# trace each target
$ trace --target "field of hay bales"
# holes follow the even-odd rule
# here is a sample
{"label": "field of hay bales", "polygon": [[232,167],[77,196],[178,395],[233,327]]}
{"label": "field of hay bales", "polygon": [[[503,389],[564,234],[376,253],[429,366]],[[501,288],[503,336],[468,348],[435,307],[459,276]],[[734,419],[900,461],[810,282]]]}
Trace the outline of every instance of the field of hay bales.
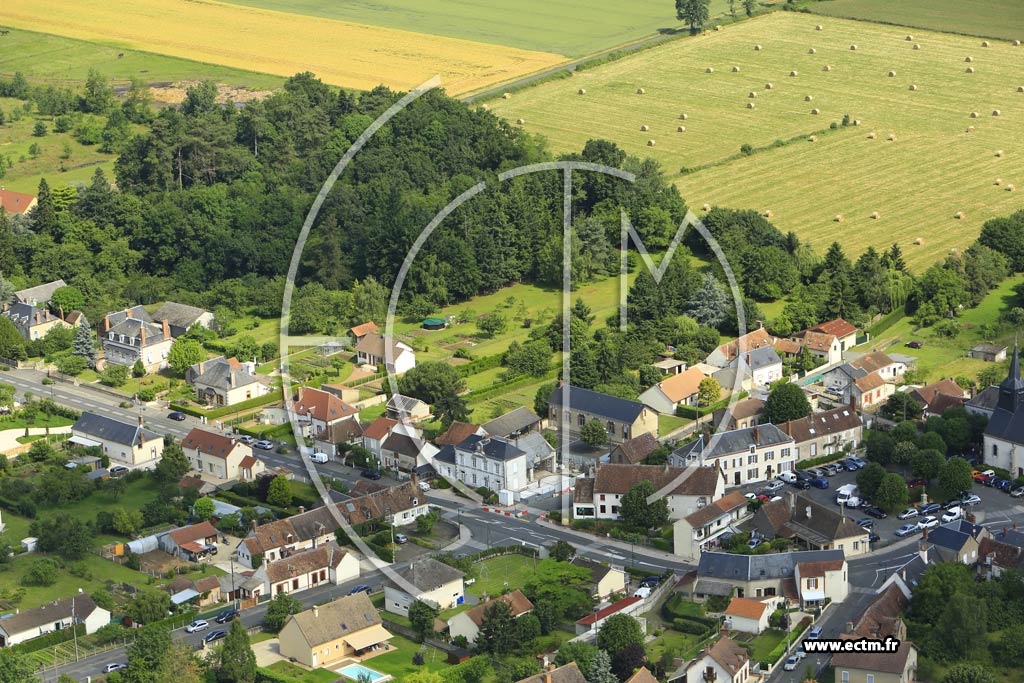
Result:
{"label": "field of hay bales", "polygon": [[1024,13],[1018,0],[829,0],[825,2],[813,2],[807,6],[812,12],[835,17],[860,19],[949,32],[1008,39],[1024,39]]}
{"label": "field of hay bales", "polygon": [[[852,254],[871,243],[880,246],[899,240],[913,266],[927,265],[955,246],[967,246],[985,219],[1021,207],[1020,191],[1006,192],[1007,185],[1024,186],[1024,78],[1021,74],[1024,48],[1000,40],[982,48],[980,39],[916,30],[908,41],[908,29],[794,13],[775,13],[704,36],[675,42],[488,103],[492,110],[512,121],[524,119],[524,129],[547,136],[556,151],[578,150],[590,137],[614,140],[632,154],[658,159],[670,175],[682,168],[707,167],[680,177],[679,186],[692,207],[708,203],[773,211],[773,222],[784,231],[792,230],[821,248],[840,235]],[[861,125],[828,130],[846,114]],[[739,155],[741,144],[760,150],[749,156]],[[800,140],[773,148],[775,140]],[[833,217],[843,214],[842,232]]]}
{"label": "field of hay bales", "polygon": [[0,10],[0,24],[105,44],[283,76],[311,70],[328,83],[366,90],[382,83],[396,89],[409,89],[439,73],[449,94],[459,94],[529,74],[566,61],[562,55],[498,46],[489,44],[215,2],[182,0],[117,0],[5,0]]}

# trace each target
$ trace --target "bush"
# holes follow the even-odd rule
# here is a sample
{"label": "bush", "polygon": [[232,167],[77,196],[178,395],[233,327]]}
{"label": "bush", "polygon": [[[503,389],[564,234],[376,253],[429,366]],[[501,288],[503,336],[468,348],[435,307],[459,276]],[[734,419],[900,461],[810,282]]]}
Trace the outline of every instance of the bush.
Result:
{"label": "bush", "polygon": [[680,632],[688,634],[702,636],[706,634],[708,630],[707,627],[693,620],[684,618],[673,619],[672,625],[674,629]]}

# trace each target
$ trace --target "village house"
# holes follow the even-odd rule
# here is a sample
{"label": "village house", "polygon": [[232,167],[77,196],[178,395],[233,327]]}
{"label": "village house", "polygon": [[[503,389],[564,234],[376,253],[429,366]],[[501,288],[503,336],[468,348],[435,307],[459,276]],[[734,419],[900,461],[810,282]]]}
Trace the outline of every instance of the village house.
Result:
{"label": "village house", "polygon": [[379,328],[373,321],[369,321],[352,327],[349,331],[356,343],[370,333],[377,333]]}
{"label": "village house", "polygon": [[783,596],[792,603],[804,606],[821,604],[826,598],[834,602],[843,602],[849,593],[846,561],[842,550],[833,549],[750,555],[745,555],[720,552],[704,552],[698,561],[697,578],[692,591],[695,600],[702,601],[712,595],[757,598]]}
{"label": "village house", "polygon": [[439,447],[456,445],[472,435],[485,435],[487,432],[480,426],[470,423],[458,421],[453,421],[447,430],[434,439],[434,443]]}
{"label": "village house", "polygon": [[718,368],[724,368],[735,366],[738,355],[755,349],[772,346],[773,339],[762,326],[734,340],[721,345],[709,354],[705,360],[705,364]]}
{"label": "village house", "polygon": [[699,369],[692,367],[678,374],[670,375],[640,394],[639,401],[659,413],[674,415],[678,406],[698,406],[698,393],[699,387],[705,376]]}
{"label": "village house", "polygon": [[222,600],[221,584],[218,576],[208,576],[193,580],[183,576],[179,576],[167,587],[172,596],[172,604],[180,604],[190,602],[199,607],[204,607],[218,603]]}
{"label": "village house", "polygon": [[84,412],[71,428],[72,436],[68,442],[88,448],[96,447],[114,463],[132,468],[153,469],[162,456],[165,441],[162,436],[145,428],[143,419],[140,417],[137,425],[124,422],[94,413]]}
{"label": "village house", "polygon": [[754,600],[749,598],[734,597],[730,601],[725,611],[725,621],[727,629],[757,635],[769,628],[769,618],[774,610],[785,603],[782,598]]}
{"label": "village house", "polygon": [[714,502],[674,522],[673,527],[673,554],[694,561],[701,553],[718,546],[722,534],[738,532],[737,526],[750,515],[749,502],[740,491],[733,491]]}
{"label": "village house", "polygon": [[764,400],[757,398],[747,398],[737,401],[731,406],[713,412],[712,423],[718,430],[727,431],[745,428],[760,424],[764,409]]}
{"label": "village house", "polygon": [[[386,368],[389,373],[396,375],[400,375],[415,367],[415,354],[411,347],[402,342],[393,341],[388,344],[382,336],[375,331],[369,331],[359,339],[356,345],[357,362],[362,365],[369,365],[379,369]],[[391,350],[392,362],[387,364],[387,356],[389,345]]]}
{"label": "village house", "polygon": [[549,399],[549,427],[561,431],[564,422],[569,431],[568,438],[578,438],[580,430],[586,423],[596,420],[605,426],[610,443],[617,444],[645,433],[657,434],[658,418],[656,413],[641,403],[569,385],[564,385],[555,388]]}
{"label": "village house", "polygon": [[674,466],[683,467],[696,463],[717,465],[726,478],[726,485],[739,486],[758,481],[768,480],[783,472],[792,471],[796,463],[795,440],[772,424],[764,424],[737,430],[716,433],[710,437],[703,435],[675,450],[669,457],[669,463]]}
{"label": "village house", "polygon": [[679,360],[671,356],[668,356],[652,364],[652,366],[660,372],[662,376],[669,376],[681,373],[688,368],[686,361]]}
{"label": "village house", "polygon": [[813,550],[839,549],[844,551],[846,557],[866,554],[870,551],[869,532],[832,507],[822,505],[803,495],[797,495],[791,491],[783,495],[783,500],[766,502],[754,515],[753,525],[762,537],[768,540],[783,538],[797,541],[800,546]]}
{"label": "village house", "polygon": [[646,433],[616,445],[612,450],[609,456],[609,464],[634,465],[641,464],[650,454],[662,446],[653,434]]}
{"label": "village house", "polygon": [[269,386],[261,383],[255,374],[255,367],[253,363],[241,363],[236,359],[220,356],[197,363],[186,370],[185,382],[195,388],[196,401],[218,407],[235,405],[244,401],[266,395],[270,390]]}
{"label": "village house", "polygon": [[571,662],[567,664],[559,667],[549,669],[541,673],[533,675],[515,682],[518,683],[587,683],[576,662]]}
{"label": "village house", "polygon": [[528,407],[519,407],[513,410],[482,424],[482,430],[491,436],[515,439],[531,432],[540,432],[542,419]]}
{"label": "village house", "polygon": [[700,651],[697,656],[668,676],[668,683],[746,683],[753,680],[750,671],[750,658],[747,649],[737,643],[727,636],[723,635],[709,647]]}
{"label": "village house", "polygon": [[371,652],[385,648],[389,639],[394,636],[383,627],[380,616],[365,592],[359,592],[310,609],[288,617],[278,637],[280,654],[310,668],[329,667],[345,659],[358,658]]}
{"label": "village house", "polygon": [[472,488],[485,487],[493,491],[507,490],[515,494],[528,486],[533,479],[533,471],[528,462],[527,453],[508,440],[503,438],[472,435],[456,446],[444,446],[433,459],[437,471],[445,478],[458,481]]}
{"label": "village house", "polygon": [[70,328],[74,326],[46,308],[41,309],[29,304],[21,303],[3,303],[0,309],[0,316],[8,318],[21,335],[26,339],[31,341],[43,338],[54,327]]}
{"label": "village house", "polygon": [[590,585],[592,597],[599,602],[607,599],[613,595],[625,592],[627,581],[625,572],[621,569],[577,555],[569,561],[573,564],[591,571]]}
{"label": "village house", "polygon": [[98,327],[98,335],[103,352],[103,357],[106,363],[132,367],[140,361],[147,372],[154,372],[167,367],[167,358],[174,340],[171,334],[169,323],[165,320],[156,323],[141,305],[130,309],[106,314]]}
{"label": "village house", "polygon": [[209,521],[203,521],[198,523],[183,527],[162,535],[158,540],[161,549],[186,561],[196,561],[212,554],[217,554],[218,532]]}
{"label": "village house", "polygon": [[821,360],[821,364],[830,365],[840,363],[842,359],[842,346],[840,342],[834,335],[810,330],[805,330],[796,334],[791,340],[800,343],[804,351]]}
{"label": "village house", "polygon": [[604,464],[598,466],[594,478],[580,478],[576,480],[573,497],[573,519],[595,519],[616,520],[620,518],[620,504],[623,497],[636,485],[645,481],[651,483],[656,493],[663,495],[667,503],[670,520],[677,520],[718,500],[724,493],[725,481],[717,468],[711,466],[682,468],[658,465],[630,465]]}
{"label": "village house", "polygon": [[778,428],[794,439],[794,450],[797,463],[801,460],[839,453],[857,446],[863,439],[863,421],[856,411],[848,407],[842,407],[831,410],[817,413],[779,424]]}
{"label": "village house", "polygon": [[464,582],[464,573],[431,557],[423,557],[412,562],[402,573],[403,583],[388,582],[384,588],[385,593],[384,610],[407,617],[409,608],[417,600],[444,611],[465,603]]}
{"label": "village house", "polygon": [[259,583],[258,587],[247,590],[247,597],[275,596],[282,593],[296,593],[321,585],[329,584],[336,585],[358,578],[360,573],[360,563],[355,554],[339,546],[332,540],[313,548],[295,552],[275,561],[262,564],[253,574],[252,580]]}
{"label": "village house", "polygon": [[782,378],[782,372],[783,368],[782,361],[772,346],[766,346],[748,351],[740,356],[736,364],[749,370],[752,387],[765,387]]}
{"label": "village house", "polygon": [[[836,683],[913,683],[917,681],[918,652],[916,646],[910,641],[900,640],[897,650],[893,652],[840,652],[833,655],[832,664]],[[840,638],[856,638],[856,636],[844,634]]]}
{"label": "village house", "polygon": [[382,416],[380,416],[367,426],[363,428],[362,445],[372,454],[375,459],[379,461],[381,457],[381,451],[384,440],[389,436],[399,423],[398,421]]}
{"label": "village house", "polygon": [[832,336],[836,338],[840,345],[840,351],[845,352],[854,347],[857,342],[857,327],[841,318],[839,318],[807,328],[806,332],[813,332]]}
{"label": "village house", "polygon": [[1004,469],[1016,477],[1024,476],[1024,379],[1021,379],[1019,353],[1015,343],[1007,377],[1000,383],[998,401],[984,433],[983,440],[984,460],[986,464]]}
{"label": "village house", "polygon": [[984,579],[989,580],[1000,578],[1007,570],[1019,570],[1024,568],[1024,539],[1016,543],[1011,543],[1002,533],[997,537],[990,534],[985,537],[981,538],[978,549],[978,576]]}
{"label": "village house", "polygon": [[24,215],[33,209],[38,205],[37,197],[30,194],[11,191],[4,188],[0,188],[0,210],[12,215]]}
{"label": "village house", "polygon": [[909,392],[909,396],[923,406],[923,417],[940,416],[947,410],[951,408],[962,407],[970,396],[970,392],[964,389],[951,379],[945,379],[928,385],[912,388]]}
{"label": "village house", "polygon": [[204,329],[209,329],[213,326],[214,318],[212,313],[201,308],[173,302],[165,302],[153,312],[152,319],[160,321],[166,320],[169,324],[172,338],[177,338],[186,334],[194,325]]}
{"label": "village house", "polygon": [[635,596],[628,596],[593,612],[575,622],[575,631],[578,636],[588,633],[596,633],[609,618],[616,615],[630,616],[640,624],[642,633],[646,633],[646,619],[640,616],[645,610],[645,599]]}
{"label": "village house", "polygon": [[199,429],[194,427],[181,442],[181,446],[193,469],[201,474],[203,478],[220,483],[228,481],[254,481],[256,477],[264,471],[265,467],[263,462],[253,456],[252,448],[232,437]]}
{"label": "village house", "polygon": [[332,459],[336,459],[342,456],[347,451],[349,446],[358,444],[362,441],[363,428],[356,418],[333,423],[314,437],[314,446],[317,451],[325,453]]}
{"label": "village house", "polygon": [[1001,362],[1006,359],[1008,346],[999,344],[981,344],[972,348],[968,353],[968,357],[982,360],[986,362]]}
{"label": "village house", "polygon": [[14,302],[27,304],[36,307],[44,307],[48,304],[56,290],[68,286],[62,278],[57,280],[21,290],[16,291],[14,295]]}
{"label": "village house", "polygon": [[310,387],[300,386],[290,408],[295,418],[300,424],[305,435],[311,437],[317,437],[330,426],[345,420],[351,420],[358,421],[358,410],[340,399],[334,394]]}
{"label": "village house", "polygon": [[516,618],[533,610],[533,605],[520,590],[516,589],[511,592],[488,601],[480,603],[468,610],[458,613],[448,620],[449,633],[453,640],[461,636],[465,637],[469,644],[474,644],[484,619],[485,610],[498,601],[507,602],[512,617]]}
{"label": "village house", "polygon": [[380,460],[384,468],[395,470],[407,474],[418,472],[421,467],[428,466],[433,462],[439,451],[436,447],[422,438],[422,430],[405,423],[398,422],[393,428],[390,433],[383,441],[380,446]]}
{"label": "village house", "polygon": [[11,647],[54,631],[72,627],[72,625],[84,625],[85,634],[93,634],[100,628],[110,623],[111,614],[108,610],[98,607],[89,595],[83,593],[72,597],[62,598],[38,607],[21,611],[0,620],[0,648]]}
{"label": "village house", "polygon": [[396,393],[390,397],[385,408],[385,415],[389,418],[401,422],[405,422],[409,421],[414,422],[425,420],[431,417],[430,406],[421,400],[411,397]]}
{"label": "village house", "polygon": [[981,541],[990,536],[988,529],[967,519],[960,519],[925,531],[921,542],[929,544],[943,562],[956,562],[969,566],[974,566],[979,560],[980,545]]}

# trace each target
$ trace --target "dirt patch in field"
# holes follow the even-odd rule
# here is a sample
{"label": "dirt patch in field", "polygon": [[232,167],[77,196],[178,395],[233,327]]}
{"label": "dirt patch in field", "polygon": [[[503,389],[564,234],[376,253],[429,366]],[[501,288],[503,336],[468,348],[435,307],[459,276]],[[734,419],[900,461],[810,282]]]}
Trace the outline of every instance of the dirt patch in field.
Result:
{"label": "dirt patch in field", "polygon": [[[196,80],[185,80],[172,83],[155,83],[150,85],[150,91],[156,104],[175,105],[182,103],[185,99],[189,88],[199,85],[202,81]],[[216,103],[225,104],[229,102],[238,103],[244,103],[260,100],[272,94],[271,90],[252,90],[218,83]]]}
{"label": "dirt patch in field", "polygon": [[441,346],[446,350],[455,351],[461,348],[471,348],[477,345],[473,342],[468,340],[462,340],[454,343],[448,344]]}
{"label": "dirt patch in field", "polygon": [[470,359],[455,357],[454,356],[446,359],[446,361],[449,365],[456,366],[463,365],[472,361]]}

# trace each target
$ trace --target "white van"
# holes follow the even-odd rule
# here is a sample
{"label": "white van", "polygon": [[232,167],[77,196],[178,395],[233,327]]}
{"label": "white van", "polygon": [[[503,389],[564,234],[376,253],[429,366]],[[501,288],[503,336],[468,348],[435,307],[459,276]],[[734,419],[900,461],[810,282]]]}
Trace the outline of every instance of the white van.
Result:
{"label": "white van", "polygon": [[797,481],[797,477],[795,473],[791,471],[784,471],[786,472],[781,472],[776,475],[776,479],[784,482],[788,484],[793,484]]}
{"label": "white van", "polygon": [[327,463],[329,459],[328,455],[325,452],[315,451],[309,455],[310,460],[315,463],[322,464]]}
{"label": "white van", "polygon": [[857,486],[853,484],[850,484],[839,487],[836,491],[836,496],[835,500],[838,505],[852,507],[857,507],[860,505],[859,494],[859,490]]}

